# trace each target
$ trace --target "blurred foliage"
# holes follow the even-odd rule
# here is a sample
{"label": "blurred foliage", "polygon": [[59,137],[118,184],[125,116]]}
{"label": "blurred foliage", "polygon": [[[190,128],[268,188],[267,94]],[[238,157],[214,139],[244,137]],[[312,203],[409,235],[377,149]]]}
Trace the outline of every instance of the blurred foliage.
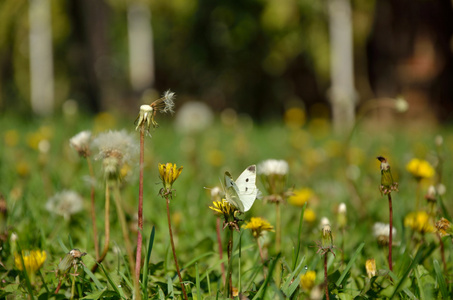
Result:
{"label": "blurred foliage", "polygon": [[[156,89],[162,91],[171,87],[185,99],[196,98],[209,103],[218,111],[228,107],[263,118],[283,110],[285,106],[295,102],[304,103],[308,106],[318,102],[326,102],[325,94],[329,80],[329,50],[325,1],[293,0],[272,0],[220,1],[196,0],[144,1],[151,11],[151,22],[153,34],[156,66]],[[114,107],[116,102],[109,98],[117,97],[122,105],[128,107],[131,99],[137,100],[128,84],[127,1],[100,1],[95,5],[85,0],[51,1],[56,108],[71,97],[88,109],[106,109]],[[0,96],[0,111],[16,110],[23,113],[29,111],[28,2],[23,0],[5,0],[0,3]],[[364,63],[364,46],[370,27],[374,1],[354,1],[355,46],[357,51],[359,77],[366,76],[366,70],[361,67]],[[94,80],[94,71],[100,78]],[[87,68],[95,70],[88,73]],[[112,91],[106,94],[105,89]]]}

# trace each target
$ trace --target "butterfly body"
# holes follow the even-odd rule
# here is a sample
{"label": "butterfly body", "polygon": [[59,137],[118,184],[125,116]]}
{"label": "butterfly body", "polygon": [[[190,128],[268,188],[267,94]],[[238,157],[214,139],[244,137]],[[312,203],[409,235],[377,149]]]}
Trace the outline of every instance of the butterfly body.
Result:
{"label": "butterfly body", "polygon": [[225,171],[225,188],[226,200],[237,208],[242,212],[249,211],[258,195],[258,189],[256,186],[256,165],[251,165],[244,170],[238,178],[234,181],[230,173]]}

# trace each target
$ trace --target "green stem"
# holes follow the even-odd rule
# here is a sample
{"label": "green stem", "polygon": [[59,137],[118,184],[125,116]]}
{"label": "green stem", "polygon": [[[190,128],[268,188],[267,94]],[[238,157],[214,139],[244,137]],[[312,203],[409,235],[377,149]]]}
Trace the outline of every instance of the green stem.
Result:
{"label": "green stem", "polygon": [[107,254],[109,248],[110,234],[110,222],[109,218],[110,212],[110,189],[109,180],[106,180],[105,197],[105,235],[104,248],[102,253],[96,264],[93,266],[91,271],[94,273],[97,269],[100,263],[103,261]]}
{"label": "green stem", "polygon": [[145,123],[142,123],[140,130],[140,151],[139,174],[139,193],[138,216],[138,230],[137,243],[136,262],[135,275],[137,283],[141,275],[140,274],[141,263],[142,241],[143,219],[143,182],[144,160],[144,145],[145,127]]}
{"label": "green stem", "polygon": [[280,203],[278,202],[276,202],[276,253],[280,253],[281,249],[281,214]]}
{"label": "green stem", "polygon": [[133,252],[129,234],[127,227],[126,219],[124,213],[121,203],[121,197],[118,185],[118,182],[116,182],[114,190],[114,198],[118,215],[120,222],[124,239],[125,243],[128,260],[131,273],[132,274],[134,274],[134,267]]}
{"label": "green stem", "polygon": [[91,182],[90,181],[91,189],[90,195],[91,201],[91,215],[93,230],[93,234],[95,253],[95,257],[97,261],[99,258],[99,250],[98,237],[96,225],[96,219],[95,198],[95,194],[94,177],[94,173],[91,161],[87,156],[86,159],[88,165]]}
{"label": "green stem", "polygon": [[167,195],[166,197],[167,217],[168,221],[169,231],[171,243],[172,250],[175,263],[177,272],[180,282],[182,290],[184,295],[184,299],[187,300],[189,300],[188,299],[184,285],[180,271],[177,259],[175,247],[174,243],[172,230],[171,225],[170,213],[169,204],[169,198]]}

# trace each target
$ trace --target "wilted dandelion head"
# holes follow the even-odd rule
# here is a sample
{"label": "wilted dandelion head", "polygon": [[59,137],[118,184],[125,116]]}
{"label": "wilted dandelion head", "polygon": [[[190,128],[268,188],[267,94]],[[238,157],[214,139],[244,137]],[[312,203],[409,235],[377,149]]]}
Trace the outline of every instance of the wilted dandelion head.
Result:
{"label": "wilted dandelion head", "polygon": [[376,263],[374,258],[372,259],[367,259],[365,265],[366,271],[369,278],[376,276]]}
{"label": "wilted dandelion head", "polygon": [[[373,234],[377,240],[379,244],[383,246],[388,245],[389,241],[389,228],[390,228],[389,224],[381,223],[378,222],[373,225]],[[393,226],[392,231],[392,235],[395,236],[396,234],[396,230]]]}
{"label": "wilted dandelion head", "polygon": [[453,230],[452,230],[450,221],[444,218],[441,218],[440,220],[436,222],[436,228],[439,233],[442,237],[444,236],[451,235]]}
{"label": "wilted dandelion head", "polygon": [[429,232],[434,232],[434,227],[427,212],[423,211],[415,211],[417,212],[412,212],[407,215],[404,219],[404,226],[407,227],[411,228],[413,230],[423,234]]}
{"label": "wilted dandelion head", "polygon": [[274,229],[272,225],[266,220],[262,218],[258,217],[252,217],[250,221],[245,223],[244,227],[243,228],[251,230],[253,235],[255,238],[259,238],[264,232],[269,231],[274,231]]}
{"label": "wilted dandelion head", "polygon": [[284,176],[288,174],[289,170],[289,166],[287,162],[284,160],[269,159],[260,163],[257,168],[258,174],[261,174],[267,176],[276,175],[280,175]]}
{"label": "wilted dandelion head", "polygon": [[[41,268],[45,261],[47,256],[45,251],[37,250],[33,250],[29,251],[22,251],[22,254],[15,253],[15,264],[18,269],[22,271],[24,265],[27,272],[30,275],[35,273]],[[23,259],[23,265],[22,262],[22,257]]]}
{"label": "wilted dandelion head", "polygon": [[103,159],[104,173],[106,178],[117,178],[121,175],[121,171],[124,165],[131,165],[134,160],[135,162],[139,148],[134,138],[125,130],[119,131],[109,131],[98,135],[93,141],[93,146],[99,150],[96,159]]}
{"label": "wilted dandelion head", "polygon": [[82,131],[77,134],[71,138],[69,142],[71,147],[72,147],[77,151],[80,156],[85,157],[89,156],[90,154],[91,131]]}
{"label": "wilted dandelion head", "polygon": [[407,171],[410,173],[418,180],[424,179],[431,178],[435,175],[435,171],[434,169],[428,161],[415,158],[410,161],[409,162],[406,166]]}
{"label": "wilted dandelion head", "polygon": [[83,200],[80,195],[73,191],[70,190],[66,190],[56,194],[47,201],[46,205],[46,209],[51,212],[63,216],[65,219],[69,219],[71,215],[75,214],[79,212],[83,209]]}
{"label": "wilted dandelion head", "polygon": [[212,123],[214,118],[213,113],[210,107],[203,102],[193,101],[189,101],[182,105],[177,112],[174,125],[177,131],[187,134],[192,134],[200,132],[207,129]]}

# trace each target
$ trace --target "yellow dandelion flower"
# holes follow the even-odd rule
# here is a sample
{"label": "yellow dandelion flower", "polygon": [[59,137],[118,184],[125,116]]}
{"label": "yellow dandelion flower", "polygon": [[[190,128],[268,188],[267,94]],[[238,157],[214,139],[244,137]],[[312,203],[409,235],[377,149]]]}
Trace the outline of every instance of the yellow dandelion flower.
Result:
{"label": "yellow dandelion flower", "polygon": [[213,201],[213,206],[209,206],[210,209],[217,213],[222,214],[227,218],[229,216],[233,216],[236,209],[235,207],[230,204],[227,200],[223,199],[220,201]]}
{"label": "yellow dandelion flower", "polygon": [[412,212],[407,215],[404,220],[404,223],[405,227],[409,227],[415,231],[421,233],[434,232],[434,226],[431,224],[429,216],[425,211],[415,211],[417,212]]}
{"label": "yellow dandelion flower", "polygon": [[431,178],[435,175],[435,171],[434,169],[428,161],[414,158],[409,162],[406,166],[407,171],[413,175],[417,180],[420,180],[426,178]]}
{"label": "yellow dandelion flower", "polygon": [[302,206],[307,202],[314,197],[314,191],[309,188],[301,188],[303,189],[298,189],[294,190],[293,195],[289,197],[288,202],[293,205],[296,206]]}
{"label": "yellow dandelion flower", "polygon": [[183,168],[182,166],[178,168],[177,168],[176,164],[168,163],[164,164],[159,164],[158,168],[159,170],[160,178],[163,182],[164,188],[167,192],[171,191],[174,181],[178,178],[181,173]]}
{"label": "yellow dandelion flower", "polygon": [[263,232],[268,231],[274,231],[274,229],[272,225],[266,220],[259,217],[252,217],[250,221],[251,222],[246,222],[246,224],[242,227],[246,229],[251,229],[252,233],[255,238],[257,238],[261,236]]}
{"label": "yellow dandelion flower", "polygon": [[[45,251],[37,250],[33,250],[31,251],[22,251],[22,255],[15,253],[15,264],[18,269],[22,271],[23,269],[23,265],[25,265],[25,268],[28,274],[30,274],[30,275],[35,273],[41,268],[44,263],[46,259],[46,253]],[[22,256],[24,264],[22,264],[22,261],[21,256]]]}
{"label": "yellow dandelion flower", "polygon": [[300,277],[300,285],[304,291],[311,291],[315,284],[316,274],[316,272],[312,270],[308,271]]}
{"label": "yellow dandelion flower", "polygon": [[376,264],[375,259],[367,259],[365,265],[366,271],[369,278],[376,276]]}
{"label": "yellow dandelion flower", "polygon": [[314,210],[307,208],[304,213],[303,220],[309,223],[313,223],[316,219],[316,212],[315,214]]}

